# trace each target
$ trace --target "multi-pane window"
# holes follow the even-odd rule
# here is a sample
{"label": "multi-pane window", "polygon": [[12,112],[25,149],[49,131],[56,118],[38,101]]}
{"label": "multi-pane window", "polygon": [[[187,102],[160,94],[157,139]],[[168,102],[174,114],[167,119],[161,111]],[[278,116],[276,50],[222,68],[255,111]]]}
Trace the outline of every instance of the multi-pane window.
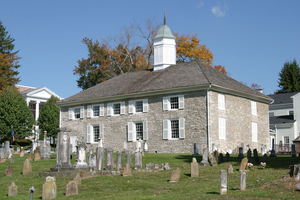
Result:
{"label": "multi-pane window", "polygon": [[143,101],[135,101],[135,112],[143,112]]}
{"label": "multi-pane window", "polygon": [[99,126],[93,126],[93,142],[98,142],[98,139],[100,135],[100,131]]}
{"label": "multi-pane window", "polygon": [[104,104],[100,104],[96,105],[88,105],[87,108],[87,118],[92,118],[97,117],[104,116]]}
{"label": "multi-pane window", "polygon": [[113,104],[113,109],[114,115],[116,115],[120,114],[120,103],[115,103],[117,104]]}
{"label": "multi-pane window", "polygon": [[93,116],[95,117],[99,116],[100,112],[99,114],[99,106],[93,106]]}
{"label": "multi-pane window", "polygon": [[171,120],[171,138],[179,138],[179,120]]}
{"label": "multi-pane window", "polygon": [[289,144],[289,136],[284,136],[284,144]]}
{"label": "multi-pane window", "polygon": [[80,117],[80,108],[75,108],[74,111],[74,117],[75,119],[79,119]]}
{"label": "multi-pane window", "polygon": [[84,118],[84,108],[82,105],[81,107],[77,107],[73,108],[74,107],[69,108],[69,118],[70,120]]}
{"label": "multi-pane window", "polygon": [[178,97],[170,97],[170,103],[171,109],[178,109],[179,108],[179,104]]}
{"label": "multi-pane window", "polygon": [[87,127],[86,138],[86,142],[89,143],[97,143],[99,138],[104,139],[104,125],[102,124],[98,124],[100,125],[88,125]]}
{"label": "multi-pane window", "polygon": [[128,103],[128,112],[129,114],[136,113],[143,113],[148,112],[148,99],[141,99],[139,100],[130,100]]}
{"label": "multi-pane window", "polygon": [[127,126],[128,134],[128,141],[136,141],[140,139],[143,140],[148,140],[147,123],[148,122],[145,121],[141,122],[128,122],[128,128]]}
{"label": "multi-pane window", "polygon": [[163,109],[164,111],[171,110],[184,109],[184,96],[182,95],[176,95],[178,96],[173,96],[163,97]]}
{"label": "multi-pane window", "polygon": [[143,140],[143,123],[137,123],[135,124],[136,128],[136,139],[139,140],[139,139]]}
{"label": "multi-pane window", "polygon": [[107,104],[107,116],[109,116],[120,115],[125,114],[125,102],[123,101],[124,102],[108,103]]}

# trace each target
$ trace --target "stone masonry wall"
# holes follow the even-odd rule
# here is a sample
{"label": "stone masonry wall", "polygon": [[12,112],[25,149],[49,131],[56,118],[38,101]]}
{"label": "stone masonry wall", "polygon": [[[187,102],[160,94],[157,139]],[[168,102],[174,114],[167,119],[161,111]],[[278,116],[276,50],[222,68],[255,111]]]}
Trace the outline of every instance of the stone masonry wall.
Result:
{"label": "stone masonry wall", "polygon": [[[209,110],[210,122],[209,126],[210,142],[210,151],[212,151],[212,143],[214,143],[216,148],[220,143],[220,150],[224,152],[235,150],[244,142],[244,152],[246,152],[246,145],[250,145],[251,151],[255,148],[260,152],[261,148],[261,144],[266,145],[268,150],[269,146],[269,123],[268,104],[256,102],[257,108],[257,116],[252,115],[251,110],[251,100],[241,97],[225,94],[225,110],[218,110],[218,92],[209,91]],[[222,117],[226,119],[226,139],[219,139],[219,117]],[[257,122],[258,135],[257,142],[252,142],[252,129],[251,122]]]}
{"label": "stone masonry wall", "polygon": [[[126,140],[128,149],[134,150],[135,146],[135,142],[128,142],[127,139],[127,130],[128,122],[134,122],[147,121],[148,139],[149,153],[193,153],[193,147],[194,143],[198,143],[199,150],[202,151],[202,147],[207,147],[206,112],[206,91],[195,91],[191,92],[171,94],[172,95],[184,95],[184,109],[182,110],[163,111],[163,97],[168,96],[170,95],[163,95],[147,96],[139,99],[148,98],[148,113],[142,113],[128,114],[128,104],[129,100],[138,100],[136,99],[125,99],[114,101],[100,102],[94,103],[97,104],[104,103],[104,116],[95,118],[87,118],[87,106],[92,104],[84,104],[74,106],[72,107],[84,106],[84,118],[71,120],[68,119],[68,106],[61,107],[61,127],[65,127],[71,130],[70,135],[77,135],[79,140],[83,140],[86,141],[86,129],[87,125],[95,125],[104,124],[104,139],[103,144],[104,148],[112,147],[114,151],[122,151],[124,146],[124,141]],[[163,140],[163,120],[168,119],[178,119],[181,118],[185,118],[185,139],[169,140]],[[119,101],[125,101],[125,114],[116,116],[107,116],[107,103],[121,102]],[[94,149],[98,146],[96,142],[91,144],[87,144],[88,148]]]}

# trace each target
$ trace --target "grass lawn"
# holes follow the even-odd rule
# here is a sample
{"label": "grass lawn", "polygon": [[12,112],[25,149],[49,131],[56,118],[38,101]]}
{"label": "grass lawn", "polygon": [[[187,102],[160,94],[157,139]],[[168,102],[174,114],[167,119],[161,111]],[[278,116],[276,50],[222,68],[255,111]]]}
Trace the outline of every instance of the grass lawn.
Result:
{"label": "grass lawn", "polygon": [[[143,167],[149,163],[161,164],[167,162],[171,168],[169,171],[150,172],[134,172],[133,176],[125,177],[119,175],[96,177],[82,180],[82,184],[79,187],[79,194],[67,197],[65,195],[65,188],[68,182],[72,180],[71,178],[56,178],[57,192],[57,199],[300,199],[300,192],[296,190],[297,181],[291,178],[282,179],[289,170],[289,165],[300,163],[299,158],[293,158],[290,156],[280,156],[273,158],[269,157],[266,168],[262,169],[259,165],[255,165],[254,158],[250,158],[248,161],[254,164],[253,168],[247,172],[247,191],[239,192],[239,171],[240,159],[235,156],[231,156],[231,162],[226,162],[214,167],[199,167],[199,178],[190,178],[190,164],[193,157],[189,154],[146,154],[143,158]],[[30,193],[29,189],[33,183],[36,190],[33,195],[33,199],[42,199],[42,186],[46,179],[37,177],[39,172],[47,172],[55,164],[56,160],[54,159],[42,161],[32,161],[33,174],[22,175],[22,165],[27,155],[22,158],[15,154],[15,163],[4,162],[6,163],[0,163],[0,199],[30,199]],[[220,170],[226,170],[229,164],[233,164],[234,174],[227,174],[228,180],[228,186],[227,195],[220,195]],[[169,183],[170,175],[172,169],[178,168],[178,166],[181,170],[181,177],[179,183]],[[7,197],[8,187],[13,180],[18,187],[18,195],[13,197]],[[5,177],[5,171],[10,164],[14,171],[12,177]],[[202,159],[201,156],[196,158],[199,163]],[[74,156],[71,164],[75,162]],[[115,160],[117,155],[114,155]],[[263,157],[260,157],[261,162]]]}

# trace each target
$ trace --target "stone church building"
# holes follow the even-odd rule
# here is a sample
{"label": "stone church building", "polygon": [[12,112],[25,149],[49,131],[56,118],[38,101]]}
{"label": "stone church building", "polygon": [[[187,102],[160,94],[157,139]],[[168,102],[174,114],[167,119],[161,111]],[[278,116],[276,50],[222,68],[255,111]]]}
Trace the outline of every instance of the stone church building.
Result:
{"label": "stone church building", "polygon": [[140,139],[147,142],[150,153],[193,153],[193,147],[196,142],[200,151],[205,147],[212,151],[213,146],[219,147],[221,152],[231,152],[243,143],[252,149],[256,148],[260,150],[261,144],[269,146],[269,104],[272,99],[258,91],[254,90],[235,80],[198,61],[176,64],[176,39],[172,34],[170,29],[165,23],[159,30],[154,40],[154,68],[150,70],[144,70],[125,73],[60,101],[56,103],[61,109],[60,127],[65,127],[71,130],[71,143],[75,144],[76,139],[86,141],[88,147],[93,149],[97,147],[98,138],[102,138],[104,148],[111,147],[116,151],[123,151],[125,142],[128,149],[134,150],[136,140]]}

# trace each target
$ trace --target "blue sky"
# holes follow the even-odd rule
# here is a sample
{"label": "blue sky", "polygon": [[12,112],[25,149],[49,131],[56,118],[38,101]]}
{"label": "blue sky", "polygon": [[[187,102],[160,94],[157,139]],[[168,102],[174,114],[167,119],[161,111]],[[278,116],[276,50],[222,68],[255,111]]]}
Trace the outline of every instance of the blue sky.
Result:
{"label": "blue sky", "polygon": [[163,14],[165,9],[167,14],[167,24],[173,32],[197,34],[202,44],[206,45],[214,55],[214,64],[224,66],[232,78],[245,83],[250,86],[252,82],[262,86],[265,94],[270,94],[278,89],[278,74],[285,62],[295,59],[300,63],[300,1],[295,0],[283,1],[279,0],[217,1],[212,0],[192,1],[166,1],[122,0],[118,1],[74,0],[70,1],[62,0],[43,1],[37,0],[26,1],[20,0],[13,0],[9,1],[1,0],[0,19],[15,42],[15,50],[19,50],[20,62],[21,66],[19,69],[21,80],[18,84],[27,86],[48,88],[63,98],[73,95],[82,90],[76,86],[78,77],[72,73],[79,59],[86,58],[88,53],[86,46],[81,42],[84,37],[101,40],[109,36],[116,36],[122,27],[128,25],[135,20],[141,23],[145,18],[155,16],[159,23],[163,23]]}

